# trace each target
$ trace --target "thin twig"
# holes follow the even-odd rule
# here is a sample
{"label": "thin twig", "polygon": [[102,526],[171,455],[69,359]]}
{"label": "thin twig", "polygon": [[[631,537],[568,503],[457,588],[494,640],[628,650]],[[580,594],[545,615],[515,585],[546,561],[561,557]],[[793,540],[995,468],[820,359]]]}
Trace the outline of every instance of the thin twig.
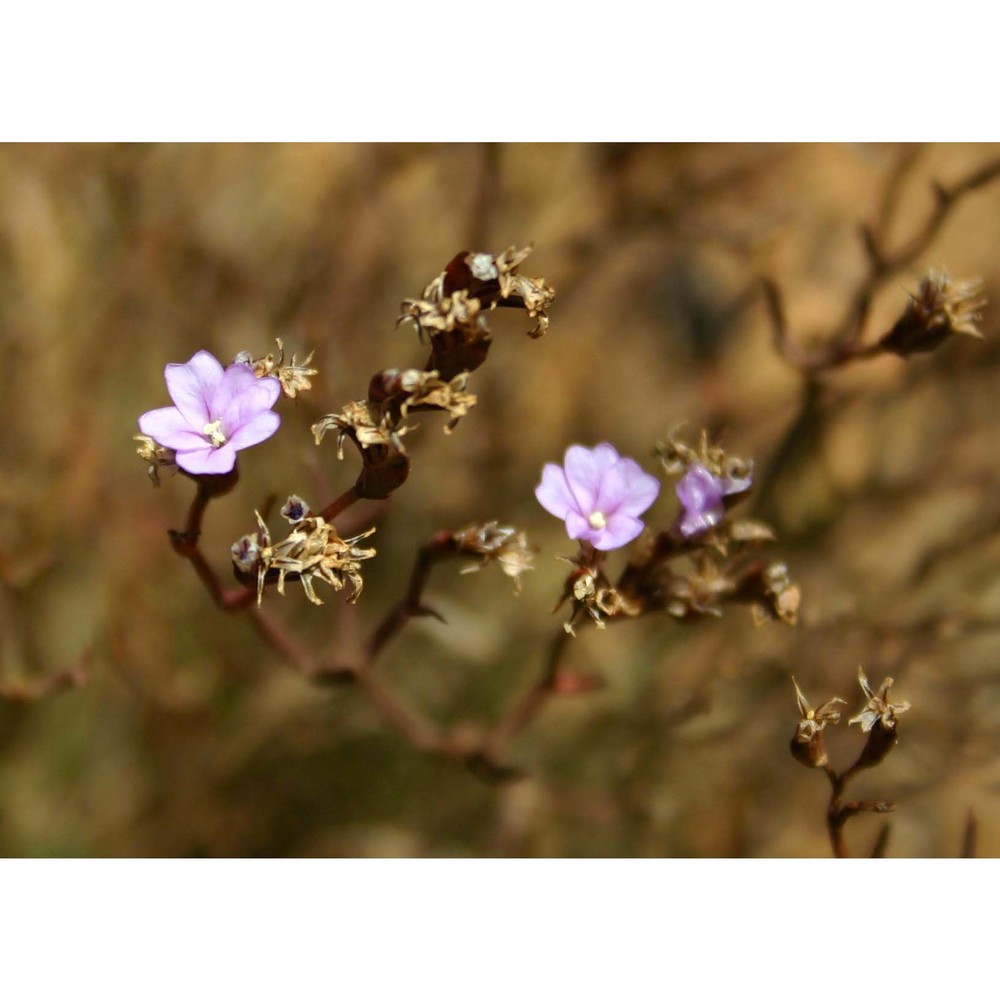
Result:
{"label": "thin twig", "polygon": [[82,687],[88,682],[93,650],[86,650],[70,667],[50,673],[38,679],[0,682],[0,701],[22,704],[32,703],[64,690]]}
{"label": "thin twig", "polygon": [[804,350],[789,339],[786,315],[779,286],[772,278],[760,279],[776,348],[782,357],[805,375],[814,374],[885,353],[878,341],[866,346],[861,345],[875,295],[886,283],[917,260],[932,244],[954,208],[964,196],[983,187],[1000,176],[1000,159],[987,164],[950,186],[934,183],[934,206],[924,223],[912,237],[894,252],[885,250],[886,229],[894,211],[900,183],[899,170],[891,176],[885,190],[875,226],[861,227],[861,238],[867,265],[866,271],[854,293],[844,317],[823,340],[825,347],[812,351]]}
{"label": "thin twig", "polygon": [[554,692],[560,665],[570,637],[569,632],[562,628],[552,641],[540,676],[533,686],[512,707],[495,725],[485,741],[490,754],[495,757],[501,755],[513,738],[531,723]]}
{"label": "thin twig", "polygon": [[974,858],[977,856],[978,822],[976,816],[971,808],[968,813],[965,827],[963,833],[961,858]]}

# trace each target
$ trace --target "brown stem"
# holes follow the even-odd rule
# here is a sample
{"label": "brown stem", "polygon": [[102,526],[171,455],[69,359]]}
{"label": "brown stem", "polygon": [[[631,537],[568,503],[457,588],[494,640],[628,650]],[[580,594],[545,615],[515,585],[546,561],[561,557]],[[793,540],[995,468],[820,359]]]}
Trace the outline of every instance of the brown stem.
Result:
{"label": "brown stem", "polygon": [[361,498],[356,484],[335,499],[325,508],[321,511],[319,516],[323,518],[327,522],[331,521]]}
{"label": "brown stem", "polygon": [[837,858],[845,858],[850,857],[843,838],[843,827],[848,817],[841,813],[841,802],[846,776],[840,776],[828,765],[824,770],[831,784],[831,796],[827,810],[827,826],[833,855]]}
{"label": "brown stem", "polygon": [[976,817],[971,808],[968,813],[965,827],[963,833],[963,837],[961,855],[962,858],[975,858],[977,855],[977,843],[978,825]]}
{"label": "brown stem", "polygon": [[411,713],[394,696],[372,670],[360,670],[356,676],[359,687],[382,718],[405,737],[407,741],[418,749],[451,757],[459,756],[461,752],[448,738]]}
{"label": "brown stem", "polygon": [[[843,802],[843,798],[847,785],[852,778],[864,768],[861,762],[864,752],[861,757],[843,773],[839,774],[829,765],[825,766],[824,770],[831,784],[831,795],[827,809],[826,821],[832,850],[836,858],[850,858],[842,830],[849,819],[861,813],[872,812],[882,813],[894,811],[894,803],[868,800]],[[888,843],[889,830],[884,826],[879,834],[872,852],[872,857],[881,857]]]}
{"label": "brown stem", "polygon": [[489,755],[497,756],[506,749],[511,740],[532,722],[553,693],[558,676],[559,667],[571,635],[562,627],[551,642],[541,675],[536,682],[511,708],[495,725],[485,741]]}
{"label": "brown stem", "polygon": [[405,594],[377,625],[368,640],[363,670],[369,670],[385,644],[399,632],[412,617],[429,616],[443,620],[439,614],[422,603],[423,591],[433,565],[442,559],[457,552],[452,535],[448,532],[441,532],[419,548],[411,573]]}
{"label": "brown stem", "polygon": [[21,704],[33,703],[63,690],[84,686],[89,679],[92,650],[86,650],[70,667],[59,670],[33,681],[0,681],[0,701]]}
{"label": "brown stem", "polygon": [[216,494],[212,486],[204,479],[198,479],[195,493],[182,531],[170,530],[169,535],[174,551],[191,563],[198,577],[217,606],[228,613],[250,607],[256,596],[254,590],[247,588],[226,588],[200,551],[200,538],[204,516],[210,501]]}
{"label": "brown stem", "polygon": [[769,462],[755,484],[754,510],[757,515],[767,517],[771,510],[771,501],[775,487],[784,469],[812,438],[822,411],[820,405],[822,389],[818,381],[812,377],[804,380],[798,411],[773,453]]}

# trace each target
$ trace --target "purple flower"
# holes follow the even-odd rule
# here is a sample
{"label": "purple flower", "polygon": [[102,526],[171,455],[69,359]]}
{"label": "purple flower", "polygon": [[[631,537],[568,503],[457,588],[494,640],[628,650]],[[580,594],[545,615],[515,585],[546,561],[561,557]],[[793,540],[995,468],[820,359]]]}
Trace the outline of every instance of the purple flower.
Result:
{"label": "purple flower", "polygon": [[224,370],[218,360],[206,351],[199,351],[185,364],[167,364],[165,374],[168,392],[175,405],[150,411],[139,417],[139,428],[162,446],[175,450],[177,466],[192,474],[226,474],[235,466],[237,451],[262,442],[274,434],[280,423],[280,416],[271,410],[282,391],[278,379],[270,377],[257,378],[249,365],[236,363]]}
{"label": "purple flower", "polygon": [[660,487],[658,480],[647,473],[632,459],[620,457],[613,445],[603,443],[590,450],[575,444],[566,450],[563,467],[549,462],[544,468],[541,482],[535,492],[539,503],[550,513],[564,519],[569,538],[585,540],[600,550],[612,550],[627,544],[642,532],[644,525],[638,516],[647,510],[657,497]]}
{"label": "purple flower", "polygon": [[723,478],[715,475],[700,464],[692,464],[686,473],[678,482],[675,489],[683,509],[677,525],[684,538],[691,538],[708,530],[716,525],[723,519],[725,512],[724,497],[745,492],[752,486],[752,477],[749,473],[743,477],[731,476]]}

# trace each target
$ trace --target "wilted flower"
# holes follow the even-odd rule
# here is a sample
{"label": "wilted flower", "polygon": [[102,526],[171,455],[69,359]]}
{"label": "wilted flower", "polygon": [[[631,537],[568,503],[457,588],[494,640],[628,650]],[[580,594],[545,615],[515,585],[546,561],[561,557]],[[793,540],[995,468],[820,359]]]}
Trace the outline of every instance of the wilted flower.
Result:
{"label": "wilted flower", "polygon": [[880,342],[882,348],[902,356],[933,351],[955,333],[981,338],[982,334],[978,327],[979,311],[986,303],[981,294],[982,287],[979,281],[954,282],[944,271],[932,270],[924,277],[903,314]]}
{"label": "wilted flower", "polygon": [[635,539],[643,531],[644,523],[638,518],[655,501],[660,489],[659,481],[647,473],[633,460],[621,457],[612,445],[603,442],[591,450],[575,444],[566,450],[563,467],[550,462],[544,468],[541,482],[535,491],[538,501],[547,511],[564,520],[569,538],[588,542],[601,551],[616,549]]}
{"label": "wilted flower", "polygon": [[857,762],[857,767],[872,767],[881,762],[897,742],[898,736],[896,717],[910,708],[910,703],[904,702],[895,704],[888,701],[888,694],[893,684],[891,677],[885,679],[877,693],[873,691],[863,670],[859,668],[859,683],[868,701],[861,713],[849,720],[849,724],[859,723],[863,732],[868,733],[868,739]]}
{"label": "wilted flower", "polygon": [[139,428],[163,447],[173,449],[177,466],[194,475],[220,475],[232,471],[236,462],[236,452],[262,442],[275,434],[281,419],[272,409],[282,390],[276,378],[257,378],[249,366],[237,363],[225,369],[208,351],[199,351],[186,364],[167,364],[165,374],[168,392],[175,405],[150,411],[139,417]]}
{"label": "wilted flower", "polygon": [[475,525],[453,533],[452,538],[458,551],[482,557],[482,561],[466,567],[460,572],[465,573],[475,572],[491,562],[495,562],[503,572],[514,580],[515,590],[518,594],[521,589],[520,575],[531,569],[535,550],[529,545],[525,533],[508,526],[501,526],[496,520],[480,525]]}
{"label": "wilted flower", "polygon": [[691,538],[708,530],[720,523],[725,514],[724,497],[746,492],[752,486],[752,474],[722,477],[715,475],[702,465],[697,463],[690,466],[675,488],[683,509],[677,525],[679,531],[686,538]]}
{"label": "wilted flower", "polygon": [[573,623],[581,610],[589,616],[600,631],[606,628],[605,620],[619,616],[634,617],[641,613],[641,606],[609,584],[600,568],[581,564],[577,559],[565,560],[578,567],[568,577],[563,595],[556,607],[560,606],[568,599],[572,600],[573,610],[570,620],[564,623],[563,628],[570,635],[576,635]]}
{"label": "wilted flower", "polygon": [[356,544],[374,532],[374,527],[354,538],[342,539],[333,525],[317,515],[307,515],[293,521],[292,516],[308,510],[308,505],[298,497],[291,496],[281,511],[292,523],[292,531],[285,539],[272,543],[268,527],[257,512],[258,533],[245,536],[231,546],[233,560],[238,569],[246,574],[257,570],[257,604],[261,603],[267,573],[274,571],[278,575],[277,591],[283,595],[286,575],[298,576],[308,599],[315,604],[323,603],[314,590],[314,580],[322,580],[339,592],[349,581],[352,590],[348,600],[354,604],[364,588],[360,570],[360,562],[372,558],[377,550],[361,548]]}
{"label": "wilted flower", "polygon": [[285,395],[293,399],[300,392],[309,390],[312,386],[311,377],[318,374],[318,370],[309,368],[314,352],[310,353],[301,364],[293,354],[290,362],[286,365],[284,361],[284,347],[281,338],[275,338],[278,348],[278,356],[270,353],[259,359],[254,359],[249,351],[241,351],[234,360],[234,364],[249,364],[257,378],[272,376],[277,378]]}
{"label": "wilted flower", "polygon": [[408,416],[411,411],[438,410],[449,412],[451,418],[444,428],[445,433],[450,434],[460,419],[476,405],[477,399],[475,395],[466,391],[468,372],[463,372],[448,380],[442,380],[436,370],[403,369],[388,369],[374,375],[369,384],[369,402],[389,417],[393,426]]}
{"label": "wilted flower", "polygon": [[877,693],[873,691],[863,669],[859,667],[859,682],[863,692],[868,701],[865,708],[856,716],[849,720],[849,724],[860,724],[862,731],[868,733],[878,723],[882,729],[891,730],[896,727],[896,716],[906,711],[911,707],[908,702],[890,703],[887,696],[894,683],[893,678],[886,677]]}
{"label": "wilted flower", "polygon": [[290,523],[294,525],[301,521],[310,515],[311,511],[307,502],[297,495],[290,495],[280,510],[281,515]]}
{"label": "wilted flower", "polygon": [[133,439],[140,444],[137,450],[137,455],[148,464],[148,474],[154,485],[159,487],[159,467],[172,467],[176,465],[174,452],[170,449],[159,446],[149,435],[133,435]]}
{"label": "wilted flower", "polygon": [[822,733],[828,723],[835,725],[840,722],[841,712],[836,706],[847,703],[837,696],[829,700],[816,709],[812,708],[793,677],[800,717],[791,745],[791,752],[797,760],[809,767],[824,767],[828,761]]}

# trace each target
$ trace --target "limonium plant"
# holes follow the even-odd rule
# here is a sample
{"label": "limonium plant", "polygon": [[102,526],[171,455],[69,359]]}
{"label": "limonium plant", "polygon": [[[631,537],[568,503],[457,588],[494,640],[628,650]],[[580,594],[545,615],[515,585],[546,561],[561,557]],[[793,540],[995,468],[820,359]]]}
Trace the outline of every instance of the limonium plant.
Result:
{"label": "limonium plant", "polygon": [[[279,531],[261,511],[253,511],[248,530],[233,542],[229,554],[237,587],[227,586],[200,547],[201,524],[211,500],[237,487],[241,456],[279,431],[278,402],[312,388],[311,359],[285,361],[284,345],[261,358],[244,349],[225,367],[207,350],[199,350],[187,362],[167,364],[164,381],[173,406],[151,409],[139,417],[139,451],[155,484],[172,468],[196,483],[195,494],[185,528],[169,533],[176,552],[188,560],[220,608],[247,613],[269,644],[314,682],[353,681],[387,720],[421,748],[460,760],[476,775],[490,781],[510,780],[520,772],[503,760],[509,743],[554,695],[588,688],[564,666],[568,640],[585,621],[603,630],[606,624],[657,612],[679,619],[717,616],[727,601],[751,604],[759,621],[772,618],[795,621],[799,596],[783,565],[748,557],[748,551],[774,540],[766,526],[725,518],[726,506],[751,490],[750,467],[703,440],[696,451],[676,439],[649,454],[666,474],[684,473],[677,490],[682,505],[658,531],[646,524],[662,488],[660,479],[610,443],[566,446],[562,464],[546,463],[534,495],[545,510],[559,518],[576,550],[557,554],[572,567],[562,583],[560,604],[568,602],[571,610],[544,657],[542,675],[480,739],[470,744],[438,730],[401,703],[373,669],[382,650],[414,616],[441,616],[423,596],[432,565],[449,557],[463,560],[467,572],[495,564],[520,590],[523,574],[535,568],[537,551],[523,530],[489,516],[464,528],[440,531],[420,545],[411,578],[401,599],[373,629],[360,663],[333,662],[302,647],[269,611],[268,589],[284,596],[288,582],[298,581],[307,600],[318,605],[331,590],[357,602],[364,588],[364,564],[377,557],[375,513],[356,504],[387,499],[406,483],[412,462],[403,439],[414,430],[411,415],[428,411],[446,414],[444,432],[450,434],[478,403],[470,379],[489,356],[492,338],[487,319],[494,307],[519,308],[528,316],[531,339],[546,333],[555,292],[544,280],[520,273],[531,249],[511,247],[501,253],[459,253],[417,298],[404,300],[397,323],[411,322],[431,351],[423,368],[388,368],[369,377],[367,394],[320,418],[311,428],[317,446],[334,435],[338,459],[350,443],[361,461],[354,484],[320,506],[291,491],[279,512],[287,527]],[[614,582],[606,558],[620,551],[628,552]]]}
{"label": "limonium plant", "polygon": [[[400,597],[373,627],[359,659],[346,663],[305,648],[273,614],[267,592],[286,593],[286,583],[298,580],[308,601],[320,605],[331,590],[357,602],[364,587],[364,565],[379,555],[372,538],[386,506],[357,507],[360,501],[386,501],[407,482],[412,461],[403,439],[414,431],[413,413],[444,413],[444,432],[450,435],[478,404],[470,380],[488,358],[493,338],[487,320],[496,307],[521,309],[528,317],[530,339],[546,334],[555,291],[541,278],[526,277],[520,269],[532,249],[509,247],[500,254],[460,252],[415,298],[403,300],[396,324],[412,323],[430,353],[423,367],[389,367],[369,377],[367,394],[320,418],[311,429],[317,447],[333,436],[339,460],[350,443],[360,463],[354,483],[315,508],[294,490],[279,510],[286,526],[279,531],[261,511],[248,512],[246,527],[227,553],[237,586],[228,586],[200,547],[202,521],[211,501],[237,487],[241,454],[273,437],[281,426],[277,403],[312,388],[311,359],[285,361],[284,346],[260,358],[243,350],[225,367],[206,348],[164,370],[171,406],[151,409],[139,416],[138,450],[155,485],[172,469],[196,484],[186,525],[169,533],[175,551],[190,562],[211,597],[224,611],[245,613],[270,647],[313,683],[351,683],[414,747],[463,764],[473,775],[492,784],[518,779],[523,772],[509,761],[511,743],[555,697],[589,691],[605,682],[566,665],[579,630],[649,617],[668,623],[713,620],[730,604],[747,605],[755,622],[797,623],[801,595],[785,563],[763,554],[778,539],[767,523],[738,513],[758,485],[753,463],[730,452],[703,431],[692,440],[674,430],[640,458],[621,454],[615,444],[551,443],[563,461],[544,464],[534,495],[543,510],[560,520],[569,546],[555,555],[569,565],[556,592],[564,617],[542,655],[539,676],[485,729],[445,730],[399,699],[375,668],[383,651],[413,617],[442,617],[425,595],[432,568],[447,559],[461,560],[464,573],[495,565],[521,590],[524,573],[537,568],[537,551],[524,530],[483,511],[468,527],[440,530],[418,545],[412,572]],[[795,684],[800,719],[790,746],[796,761],[826,773],[832,787],[827,819],[833,853],[847,855],[842,827],[853,814],[891,810],[891,802],[844,802],[844,787],[857,772],[878,765],[897,742],[897,717],[910,706],[889,701],[890,677],[875,691],[862,671],[858,677],[867,703],[853,719],[867,739],[858,759],[844,771],[832,767],[823,732],[840,721],[840,697],[813,708]],[[885,353],[906,357],[945,343],[952,332],[977,333],[978,288],[932,274],[890,333],[870,347],[859,346],[857,333],[819,361],[799,355],[788,343],[777,286],[764,285],[782,353],[806,374]],[[661,477],[673,480],[674,504],[664,501]],[[780,468],[781,450],[768,469],[768,487]],[[658,477],[643,461],[658,463]]]}

